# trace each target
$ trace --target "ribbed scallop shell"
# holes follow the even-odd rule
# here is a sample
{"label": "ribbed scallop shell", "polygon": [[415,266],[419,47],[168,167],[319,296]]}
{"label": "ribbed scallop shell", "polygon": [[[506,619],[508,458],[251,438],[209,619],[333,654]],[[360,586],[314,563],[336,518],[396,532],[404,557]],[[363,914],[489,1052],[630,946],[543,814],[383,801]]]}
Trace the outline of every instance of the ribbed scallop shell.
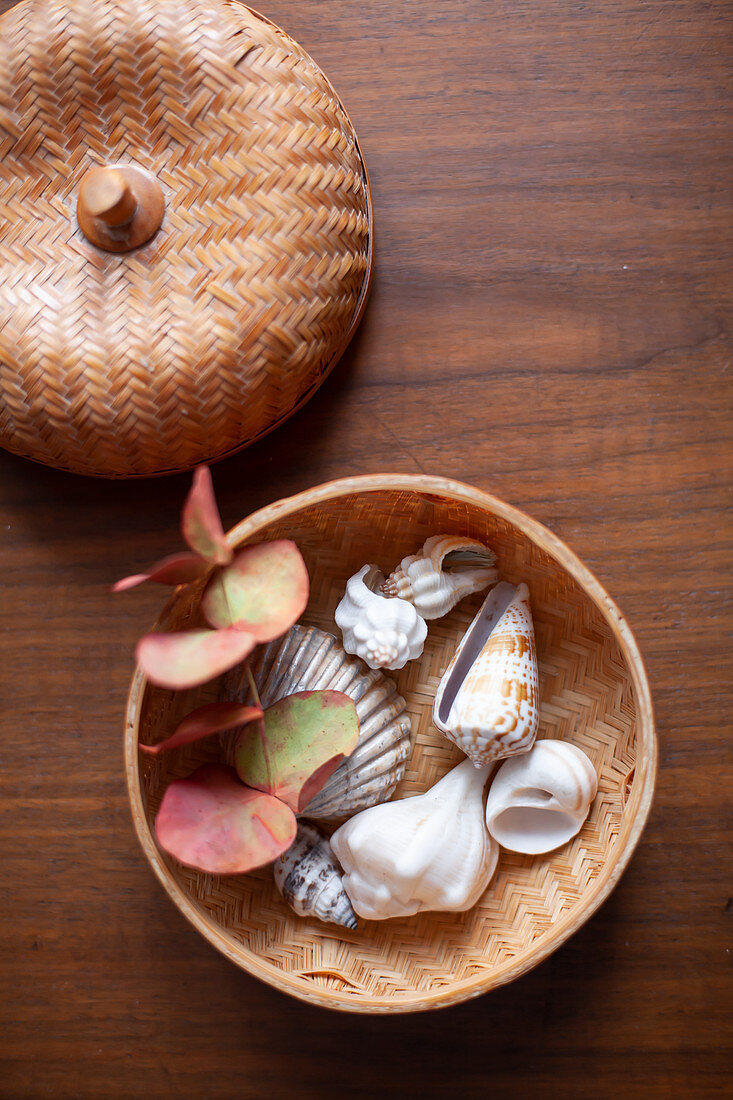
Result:
{"label": "ribbed scallop shell", "polygon": [[343,885],[341,871],[333,854],[328,838],[312,825],[300,822],[296,839],[289,849],[274,862],[273,871],[276,886],[283,898],[299,916],[314,916],[323,921],[338,924],[352,929],[357,927],[356,916]]}
{"label": "ribbed scallop shell", "polygon": [[597,777],[592,762],[580,748],[570,743],[551,739],[537,740],[529,752],[504,762],[498,770],[490,789],[486,809],[486,820],[489,831],[496,841],[507,849],[528,854],[546,853],[560,847],[578,833],[588,815],[591,804],[597,793]]}
{"label": "ribbed scallop shell", "polygon": [[539,684],[534,629],[529,603],[529,592],[525,584],[515,587],[503,581],[492,590],[463,638],[451,663],[442,678],[435,698],[433,720],[436,726],[478,766],[530,750],[536,736],[539,720]]}
{"label": "ribbed scallop shell", "polygon": [[[322,789],[304,810],[302,816],[330,820],[341,820],[360,810],[388,799],[402,778],[412,749],[411,724],[405,701],[397,691],[394,682],[378,670],[370,670],[357,658],[348,656],[334,636],[316,628],[296,625],[282,638],[269,643],[255,652],[251,665],[262,703],[266,707],[287,695],[303,690],[338,690],[348,695],[355,703],[360,726],[358,747],[334,773]],[[240,666],[227,675],[222,697],[244,701],[251,697],[244,667]],[[224,734],[223,743],[232,753],[234,739]]]}
{"label": "ribbed scallop shell", "polygon": [[399,565],[380,587],[381,593],[389,598],[399,598],[410,602],[424,619],[428,620],[444,616],[462,599],[487,587],[498,579],[498,571],[494,568],[495,556],[492,550],[477,540],[451,535],[438,535],[428,538],[419,553],[403,558]]}

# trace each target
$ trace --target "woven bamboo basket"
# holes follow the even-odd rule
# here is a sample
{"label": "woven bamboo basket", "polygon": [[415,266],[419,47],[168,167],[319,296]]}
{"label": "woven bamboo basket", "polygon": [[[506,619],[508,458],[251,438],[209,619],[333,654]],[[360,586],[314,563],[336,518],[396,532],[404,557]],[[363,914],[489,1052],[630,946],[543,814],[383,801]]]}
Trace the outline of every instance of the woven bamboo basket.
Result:
{"label": "woven bamboo basket", "polygon": [[[496,552],[503,578],[529,584],[540,667],[541,717],[539,736],[571,740],[591,757],[599,777],[599,792],[580,835],[556,852],[535,858],[501,851],[497,874],[480,902],[467,913],[431,913],[380,922],[361,921],[355,931],[297,917],[278,896],[269,866],[245,876],[216,877],[183,867],[158,849],[153,834],[154,818],[167,783],[219,755],[215,738],[163,756],[139,758],[138,739],[152,744],[170,732],[188,710],[219,695],[218,683],[179,694],[149,686],[138,668],[131,686],[126,723],[126,769],[134,824],[144,852],[170,897],[195,927],[234,963],[281,990],[326,1007],[365,1013],[402,1012],[447,1006],[509,982],[541,962],[593,914],[619,880],[644,827],[653,794],[657,752],[651,700],[642,660],[628,625],[599,583],[563,543],[541,525],[501,501],[460,483],[430,476],[377,475],[340,480],[278,502],[250,516],[228,534],[232,546],[279,537],[294,538],[306,559],[311,579],[311,598],[303,622],[334,631],[333,614],[348,577],[369,560],[388,570],[435,532],[461,533],[487,542]],[[423,792],[463,757],[431,724],[432,702],[440,677],[481,600],[480,596],[461,604],[444,619],[431,622],[423,657],[394,675],[418,734],[408,771],[395,797]],[[169,602],[158,625],[176,630],[197,623],[197,593],[180,591]]]}
{"label": "woven bamboo basket", "polygon": [[0,20],[0,446],[33,460],[79,473],[111,477],[149,476],[180,470],[233,453],[282,423],[315,392],[344,350],[365,308],[372,264],[372,208],[367,174],[354,129],[335,91],[313,60],[284,32],[235,0],[23,0]]}

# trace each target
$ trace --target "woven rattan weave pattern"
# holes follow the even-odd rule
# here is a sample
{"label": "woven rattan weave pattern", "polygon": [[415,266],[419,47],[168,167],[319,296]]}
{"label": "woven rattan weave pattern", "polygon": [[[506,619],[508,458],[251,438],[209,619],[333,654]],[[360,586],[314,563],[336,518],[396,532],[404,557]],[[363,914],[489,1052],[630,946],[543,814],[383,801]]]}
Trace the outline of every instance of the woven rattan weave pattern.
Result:
{"label": "woven rattan weave pattern", "polygon": [[[128,717],[127,756],[134,817],[143,845],[169,892],[199,928],[233,960],[286,991],[335,1007],[367,1012],[401,1011],[442,1005],[469,997],[521,974],[566,938],[590,914],[618,876],[638,836],[653,786],[654,739],[650,711],[640,699],[634,676],[645,682],[640,660],[625,653],[601,609],[559,560],[507,519],[487,510],[481,493],[473,503],[422,492],[395,489],[342,495],[304,505],[257,531],[257,537],[293,537],[305,556],[311,579],[311,599],[303,621],[334,631],[333,613],[349,575],[369,560],[388,570],[435,532],[457,532],[484,540],[496,550],[503,578],[529,582],[540,666],[541,720],[539,736],[569,739],[589,754],[599,774],[599,792],[582,832],[556,854],[525,858],[502,850],[497,874],[481,902],[468,914],[432,913],[380,923],[361,921],[354,933],[294,916],[276,892],[269,867],[243,877],[214,877],[187,869],[157,851],[149,830],[169,779],[189,773],[199,763],[216,757],[217,746],[204,742],[175,754],[141,760],[138,781],[136,737],[150,743],[160,740],[195,703],[215,698],[218,686],[179,695],[133,683]],[[432,703],[438,682],[481,599],[480,595],[431,624],[423,656],[394,676],[417,731],[416,747],[397,796],[423,792],[462,756],[432,725]],[[191,603],[174,599],[164,623],[174,629],[192,621]]]}
{"label": "woven rattan weave pattern", "polygon": [[[315,390],[345,347],[365,301],[371,261],[371,209],[367,178],[353,129],[333,88],[309,56],[282,31],[237,2],[213,0],[24,0],[0,21],[0,445],[16,453],[75,472],[123,477],[179,470],[239,449],[285,419]],[[104,252],[85,240],[74,216],[80,181],[92,164],[131,163],[153,172],[163,188],[166,206],[162,227],[149,243],[125,255]]]}

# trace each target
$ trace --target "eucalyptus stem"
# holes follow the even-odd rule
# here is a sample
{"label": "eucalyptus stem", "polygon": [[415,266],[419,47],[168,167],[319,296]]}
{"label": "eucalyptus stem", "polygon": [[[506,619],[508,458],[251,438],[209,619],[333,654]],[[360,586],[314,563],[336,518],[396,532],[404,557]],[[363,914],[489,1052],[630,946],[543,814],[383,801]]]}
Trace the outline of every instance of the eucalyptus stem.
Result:
{"label": "eucalyptus stem", "polygon": [[249,660],[246,663],[246,670],[252,695],[257,706],[262,709],[261,701],[255,680],[250,667]]}
{"label": "eucalyptus stem", "polygon": [[[269,758],[264,718],[264,712],[261,717],[255,721],[258,729],[263,750],[265,760],[269,762]],[[246,670],[252,695],[257,706],[262,710],[262,705],[256,683],[250,667],[249,661],[246,661]]]}

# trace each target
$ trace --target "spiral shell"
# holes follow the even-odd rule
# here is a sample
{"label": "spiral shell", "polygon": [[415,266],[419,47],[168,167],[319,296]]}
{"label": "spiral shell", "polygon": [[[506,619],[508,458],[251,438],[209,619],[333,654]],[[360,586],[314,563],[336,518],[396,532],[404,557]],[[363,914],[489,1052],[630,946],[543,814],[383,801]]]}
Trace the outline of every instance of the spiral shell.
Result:
{"label": "spiral shell", "polygon": [[384,578],[375,565],[366,565],[347,581],[346,592],[335,611],[335,620],[342,632],[345,650],[362,658],[370,668],[401,669],[409,661],[421,655],[427,632],[426,624],[413,605],[405,600],[388,598],[374,590]]}
{"label": "spiral shell", "polygon": [[[394,682],[379,671],[369,671],[359,659],[348,656],[334,636],[316,628],[295,625],[285,636],[257,649],[250,663],[263,707],[297,691],[330,689],[344,692],[355,702],[359,723],[359,742],[353,754],[343,762],[303,812],[303,816],[329,820],[340,820],[362,809],[388,799],[402,778],[412,749],[412,729],[404,698],[397,692]],[[251,698],[244,665],[231,671],[223,683],[223,697],[244,702]],[[231,761],[235,736],[224,734],[222,742]]]}
{"label": "spiral shell", "polygon": [[530,750],[536,736],[539,720],[539,687],[535,639],[527,586],[522,584],[518,587],[502,582],[491,591],[465,635],[441,680],[436,694],[433,713],[434,724],[478,766]]}
{"label": "spiral shell", "polygon": [[299,916],[314,916],[322,921],[338,924],[352,929],[357,927],[356,916],[344,887],[340,870],[332,852],[328,839],[314,826],[300,822],[295,842],[273,865],[275,884],[282,897]]}
{"label": "spiral shell", "polygon": [[410,915],[423,910],[465,911],[475,904],[492,878],[498,859],[498,847],[487,831],[484,819],[483,791],[489,768],[477,769],[467,760],[445,776],[425,794],[376,806],[353,817],[338,829],[331,839],[332,848],[344,871],[343,883],[356,913],[364,918],[377,920]]}
{"label": "spiral shell", "polygon": [[389,598],[399,598],[410,602],[424,619],[428,620],[444,616],[462,599],[487,587],[498,579],[498,572],[494,567],[495,557],[494,552],[477,540],[447,535],[429,537],[418,554],[403,558],[399,566],[381,585],[380,592]]}
{"label": "spiral shell", "polygon": [[530,752],[502,763],[491,786],[487,802],[486,819],[489,832],[500,845],[510,850],[530,854],[547,853],[564,844],[578,833],[588,815],[591,804],[597,793],[597,776],[591,761],[583,751],[573,744],[557,740],[545,739],[536,741]]}

